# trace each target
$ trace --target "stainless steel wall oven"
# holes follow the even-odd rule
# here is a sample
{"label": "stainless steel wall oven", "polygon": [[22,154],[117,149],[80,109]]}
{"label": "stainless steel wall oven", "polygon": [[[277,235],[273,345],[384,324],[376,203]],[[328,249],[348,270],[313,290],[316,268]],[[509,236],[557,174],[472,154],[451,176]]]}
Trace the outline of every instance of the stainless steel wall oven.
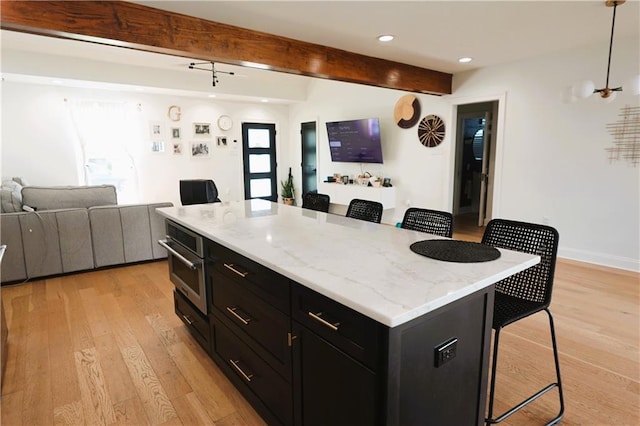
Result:
{"label": "stainless steel wall oven", "polygon": [[157,242],[168,251],[168,258],[170,279],[177,289],[196,307],[204,314],[207,315],[207,301],[204,256],[203,237],[172,221],[166,221],[166,239]]}

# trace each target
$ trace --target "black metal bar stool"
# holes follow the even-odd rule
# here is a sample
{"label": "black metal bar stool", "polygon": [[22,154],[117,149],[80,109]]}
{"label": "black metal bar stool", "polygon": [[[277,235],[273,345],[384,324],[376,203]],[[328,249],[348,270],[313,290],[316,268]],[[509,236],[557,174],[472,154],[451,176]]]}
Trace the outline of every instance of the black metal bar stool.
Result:
{"label": "black metal bar stool", "polygon": [[[494,219],[489,222],[483,236],[482,243],[496,247],[537,255],[541,257],[541,263],[496,283],[495,288],[494,318],[492,327],[495,331],[494,335],[493,356],[489,398],[488,414],[485,420],[487,425],[499,423],[554,388],[558,388],[560,411],[547,425],[557,424],[562,418],[564,411],[564,403],[554,323],[549,307],[551,300],[559,236],[557,230],[548,226],[498,219]],[[500,331],[506,326],[541,311],[545,311],[548,315],[557,382],[551,383],[497,417],[493,413]]]}
{"label": "black metal bar stool", "polygon": [[447,212],[413,207],[406,210],[401,224],[401,228],[415,230],[441,236],[451,238],[453,233],[453,215]]}
{"label": "black metal bar stool", "polygon": [[381,223],[383,211],[383,206],[381,203],[374,201],[358,199],[352,199],[347,210],[346,217],[377,223]]}
{"label": "black metal bar stool", "polygon": [[313,192],[307,192],[303,197],[303,201],[302,208],[328,213],[329,209],[330,201],[330,196],[326,194],[317,193]]}

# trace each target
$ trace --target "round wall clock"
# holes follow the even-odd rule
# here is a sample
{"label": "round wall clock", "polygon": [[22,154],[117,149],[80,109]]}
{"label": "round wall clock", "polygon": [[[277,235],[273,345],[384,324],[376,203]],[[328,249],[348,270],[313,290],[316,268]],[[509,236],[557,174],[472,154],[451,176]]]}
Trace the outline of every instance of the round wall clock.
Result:
{"label": "round wall clock", "polygon": [[427,147],[436,147],[444,140],[445,134],[445,125],[443,120],[439,116],[431,114],[423,118],[418,127],[418,138],[423,145]]}
{"label": "round wall clock", "polygon": [[231,118],[227,115],[222,115],[218,118],[217,123],[219,128],[224,131],[230,130],[232,128],[233,122]]}
{"label": "round wall clock", "polygon": [[401,97],[397,102],[394,109],[394,120],[399,127],[406,129],[413,127],[420,120],[421,109],[419,101],[414,95],[409,94]]}

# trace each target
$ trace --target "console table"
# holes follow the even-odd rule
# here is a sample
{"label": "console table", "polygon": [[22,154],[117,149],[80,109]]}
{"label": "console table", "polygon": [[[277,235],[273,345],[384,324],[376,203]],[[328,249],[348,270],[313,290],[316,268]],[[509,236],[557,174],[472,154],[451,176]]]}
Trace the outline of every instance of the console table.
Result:
{"label": "console table", "polygon": [[175,309],[200,344],[269,424],[300,425],[348,425],[483,424],[484,416],[495,282],[538,263],[540,257],[503,250],[499,259],[489,262],[460,264],[438,261],[415,254],[408,248],[412,243],[437,236],[259,200],[157,209],[161,215],[204,236],[208,312],[206,316],[175,291]]}
{"label": "console table", "polygon": [[392,209],[396,207],[396,191],[395,187],[372,187],[354,184],[333,183],[321,182],[318,185],[318,192],[326,194],[330,196],[330,202],[336,204],[349,205],[350,201],[355,198],[376,201],[382,203],[384,209]]}

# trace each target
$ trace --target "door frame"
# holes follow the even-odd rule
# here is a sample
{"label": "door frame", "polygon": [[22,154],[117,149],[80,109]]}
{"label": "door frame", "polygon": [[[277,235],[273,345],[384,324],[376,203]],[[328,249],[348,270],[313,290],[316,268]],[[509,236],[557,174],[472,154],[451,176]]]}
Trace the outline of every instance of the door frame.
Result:
{"label": "door frame", "polygon": [[504,93],[491,95],[467,97],[451,97],[451,121],[453,130],[450,160],[450,168],[451,172],[450,177],[449,205],[453,211],[455,200],[455,188],[457,176],[456,164],[458,143],[458,134],[461,130],[457,127],[458,119],[458,107],[462,105],[490,102],[497,102],[497,110],[494,117],[495,122],[492,149],[493,147],[493,168],[492,172],[493,178],[493,186],[491,192],[491,202],[487,204],[487,209],[490,213],[489,217],[485,218],[485,223],[493,217],[500,217],[502,214],[501,209],[502,179],[504,160],[506,100],[506,92]]}
{"label": "door frame", "polygon": [[252,148],[250,149],[259,152],[268,153],[272,155],[271,162],[271,171],[262,174],[267,175],[273,179],[271,186],[272,193],[270,197],[257,197],[264,199],[277,202],[279,195],[278,189],[277,150],[277,127],[276,123],[270,122],[248,121],[242,121],[241,126],[242,157],[243,189],[243,199],[247,200],[247,197],[250,192],[250,179],[246,179],[249,175],[249,158],[250,152],[248,146],[248,130],[255,128],[268,130],[273,140],[270,148]]}
{"label": "door frame", "polygon": [[315,155],[315,188],[316,193],[318,189],[318,146],[318,122],[315,120],[310,120],[306,121],[300,121],[300,156],[301,160],[300,164],[301,182],[301,194],[303,197],[305,193],[310,191],[305,191],[305,183],[304,158],[305,160],[304,151],[305,151],[304,144],[304,137],[303,126],[313,123],[314,127],[315,139],[314,143]]}

